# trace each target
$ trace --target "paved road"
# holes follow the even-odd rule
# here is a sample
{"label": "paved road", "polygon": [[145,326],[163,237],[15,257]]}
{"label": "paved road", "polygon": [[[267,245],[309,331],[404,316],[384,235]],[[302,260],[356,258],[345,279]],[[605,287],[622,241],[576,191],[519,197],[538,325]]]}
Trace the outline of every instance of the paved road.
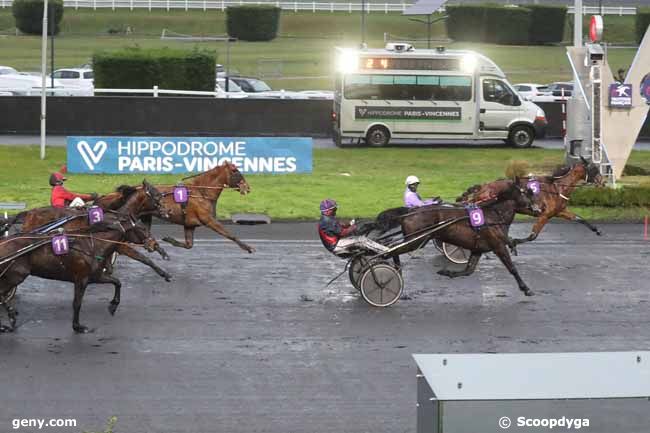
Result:
{"label": "paved road", "polygon": [[[113,290],[108,286],[94,286],[87,293],[81,319],[97,330],[91,335],[74,335],[71,329],[71,285],[30,278],[19,290],[19,328],[16,333],[0,335],[0,379],[3,395],[0,406],[0,431],[9,431],[13,418],[76,418],[82,428],[99,430],[104,420],[115,414],[119,419],[116,431],[132,433],[291,432],[415,432],[415,369],[411,353],[595,351],[647,349],[650,344],[649,242],[643,242],[641,225],[604,225],[601,238],[574,224],[552,224],[538,242],[522,247],[515,261],[523,277],[538,294],[531,299],[520,295],[512,278],[495,258],[482,260],[477,274],[453,281],[433,273],[445,263],[431,248],[406,261],[407,298],[387,310],[368,308],[343,277],[329,287],[325,285],[345,264],[326,252],[314,235],[314,223],[232,228],[258,248],[251,256],[231,244],[200,231],[194,250],[169,249],[173,260],[162,264],[175,275],[172,283],[163,282],[141,265],[120,259],[118,273],[124,284],[122,305],[114,318],[105,310]],[[178,227],[156,226],[157,235],[182,235]],[[521,223],[512,228],[515,235],[527,233],[531,226]],[[80,431],[54,427],[44,432]]]}
{"label": "paved road", "polygon": [[[424,140],[419,142],[414,142],[406,140],[394,140],[395,146],[412,147],[438,147],[451,148],[455,147],[462,148],[488,147],[501,148],[508,148],[502,141],[472,141],[468,142],[446,141],[437,140],[435,141]],[[0,135],[0,145],[31,145],[40,144],[40,137],[36,136],[22,135]],[[535,141],[534,146],[549,149],[564,149],[563,139],[544,139]],[[314,148],[335,148],[333,141],[329,138],[314,138]],[[66,136],[49,136],[47,140],[47,145],[56,147],[65,146],[66,140]],[[635,145],[635,150],[650,150],[650,141],[640,141]]]}

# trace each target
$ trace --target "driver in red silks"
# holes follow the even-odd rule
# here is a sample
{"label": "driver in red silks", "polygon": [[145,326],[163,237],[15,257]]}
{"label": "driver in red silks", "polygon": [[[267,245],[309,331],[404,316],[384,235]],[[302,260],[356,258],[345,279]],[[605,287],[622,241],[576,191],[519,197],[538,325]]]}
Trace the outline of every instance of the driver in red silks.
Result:
{"label": "driver in red silks", "polygon": [[67,172],[67,168],[64,164],[58,172],[51,174],[49,182],[52,187],[51,194],[51,206],[58,208],[62,208],[70,206],[76,206],[83,205],[85,201],[94,200],[98,197],[96,193],[86,194],[79,194],[68,191],[63,185],[64,181],[68,179],[63,175]]}

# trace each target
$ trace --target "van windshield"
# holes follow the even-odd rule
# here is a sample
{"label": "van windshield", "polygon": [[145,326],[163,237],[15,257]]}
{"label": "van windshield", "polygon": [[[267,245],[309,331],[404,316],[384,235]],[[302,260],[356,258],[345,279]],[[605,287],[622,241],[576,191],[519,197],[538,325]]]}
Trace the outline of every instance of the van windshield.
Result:
{"label": "van windshield", "polygon": [[472,76],[420,75],[380,75],[352,74],[345,78],[344,93],[345,99],[393,100],[411,100],[460,101],[469,101],[472,96]]}

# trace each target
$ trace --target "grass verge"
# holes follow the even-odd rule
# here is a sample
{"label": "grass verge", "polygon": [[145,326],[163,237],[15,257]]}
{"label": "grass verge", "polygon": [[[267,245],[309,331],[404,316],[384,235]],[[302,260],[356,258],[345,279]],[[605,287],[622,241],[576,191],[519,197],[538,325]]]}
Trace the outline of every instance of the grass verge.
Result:
{"label": "grass verge", "polygon": [[[368,218],[387,208],[401,205],[404,178],[411,174],[418,175],[422,181],[420,189],[422,196],[440,196],[446,200],[452,201],[470,186],[503,177],[505,169],[511,160],[527,160],[533,172],[546,173],[563,161],[563,152],[559,150],[531,149],[521,150],[486,148],[465,149],[433,149],[389,148],[385,149],[314,149],[314,173],[310,175],[248,175],[247,179],[252,187],[252,194],[243,197],[234,192],[225,192],[219,202],[218,217],[225,218],[236,212],[263,212],[275,219],[313,219],[318,217],[318,202],[328,197],[338,200],[341,216]],[[50,173],[58,169],[65,160],[65,148],[49,148],[47,159],[40,161],[38,147],[0,146],[0,201],[21,201],[32,207],[48,205],[50,189],[47,182]],[[107,193],[120,184],[136,184],[142,181],[143,175],[71,175],[66,185],[72,191]],[[601,220],[638,220],[650,213],[647,208],[630,203],[624,207],[613,201],[613,207],[583,206],[573,209],[586,218]],[[635,151],[629,163],[639,167],[650,168],[650,152]],[[173,184],[182,177],[177,175],[145,176],[154,183]]]}

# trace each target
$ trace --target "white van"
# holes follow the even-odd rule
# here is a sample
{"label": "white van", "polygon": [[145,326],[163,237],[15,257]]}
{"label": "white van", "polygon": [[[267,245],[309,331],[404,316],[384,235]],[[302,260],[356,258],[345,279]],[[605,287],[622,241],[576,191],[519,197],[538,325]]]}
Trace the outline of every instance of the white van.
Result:
{"label": "white van", "polygon": [[416,50],[408,43],[388,43],[385,49],[354,50],[337,48],[337,68],[333,111],[334,139],[338,147],[347,142],[359,144],[363,141],[370,146],[386,146],[391,139],[492,140],[501,139],[515,147],[523,148],[531,146],[535,138],[544,136],[547,123],[544,111],[532,102],[522,99],[509,83],[500,68],[487,57],[470,51],[448,50],[443,47],[432,50]]}

